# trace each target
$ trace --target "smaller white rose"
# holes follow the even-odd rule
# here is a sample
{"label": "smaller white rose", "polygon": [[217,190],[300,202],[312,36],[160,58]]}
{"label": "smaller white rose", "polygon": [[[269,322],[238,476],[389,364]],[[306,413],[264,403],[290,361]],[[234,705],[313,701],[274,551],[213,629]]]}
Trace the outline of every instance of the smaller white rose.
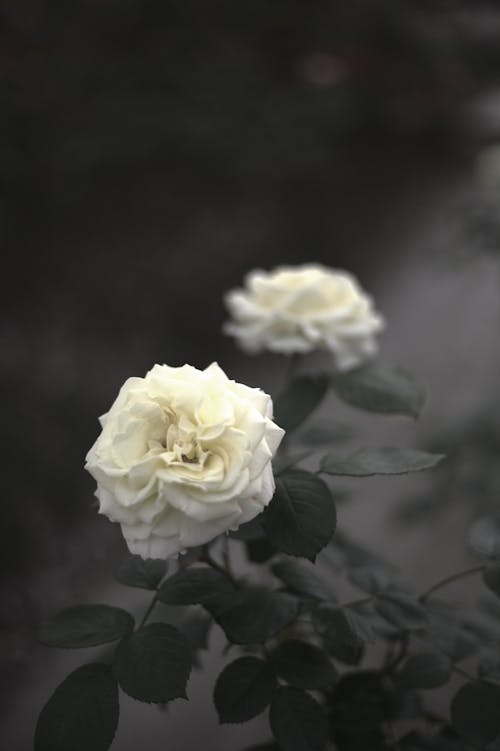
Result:
{"label": "smaller white rose", "polygon": [[233,319],[224,326],[225,333],[234,336],[243,350],[251,354],[267,350],[284,354],[303,353],[318,349],[325,349],[332,352],[339,370],[352,369],[377,353],[377,344],[375,336],[384,326],[383,318],[374,310],[371,298],[362,290],[354,277],[348,273],[329,269],[317,264],[308,264],[296,267],[282,266],[272,271],[254,270],[245,277],[245,289],[235,289],[226,294],[225,301]]}
{"label": "smaller white rose", "polygon": [[125,382],[109,412],[100,419],[102,431],[86,458],[86,468],[98,483],[96,494],[100,505],[99,511],[120,524],[130,551],[143,557],[162,558],[173,556],[190,547],[204,544],[223,532],[234,529],[258,515],[271,500],[275,487],[271,461],[285,432],[272,421],[272,399],[262,391],[230,380],[217,364],[213,363],[203,371],[190,366],[176,367],[156,365],[142,378],[130,378]]}

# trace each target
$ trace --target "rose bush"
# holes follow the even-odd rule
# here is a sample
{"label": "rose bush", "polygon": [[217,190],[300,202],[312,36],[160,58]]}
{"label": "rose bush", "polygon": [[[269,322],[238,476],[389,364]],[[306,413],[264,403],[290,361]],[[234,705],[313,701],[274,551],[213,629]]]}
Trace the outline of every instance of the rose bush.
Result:
{"label": "rose bush", "polygon": [[86,457],[86,468],[98,483],[96,494],[103,514],[120,524],[129,549],[145,558],[164,558],[205,543],[225,531],[234,529],[258,515],[271,500],[275,489],[271,461],[285,432],[272,421],[272,399],[262,391],[230,380],[217,364],[213,363],[203,371],[187,365],[180,367],[156,365],[142,378],[131,378],[126,381],[109,412],[100,418],[103,430]]}
{"label": "rose bush", "polygon": [[247,275],[244,289],[235,289],[226,294],[225,301],[233,319],[223,327],[226,333],[236,338],[242,349],[249,353],[256,353],[266,350],[287,354],[308,352],[317,349],[325,349],[333,352],[338,370],[349,370],[374,355],[377,350],[375,336],[383,327],[383,319],[373,308],[371,298],[365,294],[353,276],[347,273],[329,269],[318,264],[309,264],[297,267],[283,266],[271,271],[254,270]]}

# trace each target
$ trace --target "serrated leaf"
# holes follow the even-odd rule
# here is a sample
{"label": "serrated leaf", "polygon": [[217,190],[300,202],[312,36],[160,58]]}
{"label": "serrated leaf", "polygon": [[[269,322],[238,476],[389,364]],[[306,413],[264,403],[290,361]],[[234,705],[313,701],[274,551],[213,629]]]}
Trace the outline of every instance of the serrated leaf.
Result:
{"label": "serrated leaf", "polygon": [[80,667],[73,672],[59,685],[42,710],[36,728],[34,745],[35,751],[89,751],[106,751],[112,743],[117,727],[119,715],[118,687],[114,676],[109,666],[103,664],[95,663]]}
{"label": "serrated leaf", "polygon": [[335,601],[335,596],[326,583],[318,574],[315,570],[314,565],[306,561],[300,561],[288,559],[277,562],[272,565],[271,569],[274,575],[291,591],[305,599],[313,599],[320,600]]}
{"label": "serrated leaf", "polygon": [[410,656],[399,673],[399,681],[402,686],[417,689],[432,689],[443,685],[448,682],[451,674],[451,661],[446,657],[439,653],[422,653]]}
{"label": "serrated leaf", "polygon": [[292,596],[282,592],[274,591],[260,587],[248,587],[219,597],[204,605],[224,631],[229,641],[235,644],[258,644],[263,643],[290,623],[297,617],[299,608],[298,601]]}
{"label": "serrated leaf", "polygon": [[185,637],[179,630],[168,624],[162,623],[152,623],[141,628],[121,641],[116,652],[114,669],[121,688],[128,694],[139,701],[150,702],[167,702],[176,698],[186,698],[186,686],[192,667],[191,650]]}
{"label": "serrated leaf", "polygon": [[351,371],[334,375],[331,380],[331,385],[341,399],[351,405],[370,412],[389,414],[400,414],[418,417],[424,402],[424,393],[422,389],[407,372],[400,368],[373,363]]}
{"label": "serrated leaf", "polygon": [[268,664],[261,659],[249,655],[238,659],[225,667],[217,679],[214,691],[214,701],[221,723],[236,723],[245,722],[259,715],[269,704],[277,684],[276,677]]}
{"label": "serrated leaf", "polygon": [[314,560],[317,554],[330,540],[335,530],[336,522],[336,510],[331,492],[327,485],[313,474],[299,470],[292,470],[277,478],[274,497],[263,513],[263,525],[267,536],[272,545],[281,552]]}
{"label": "serrated leaf", "polygon": [[493,516],[489,516],[480,518],[474,522],[469,531],[469,543],[471,548],[481,556],[493,558],[500,557],[500,518]]}
{"label": "serrated leaf", "polygon": [[191,566],[178,572],[164,581],[158,593],[158,599],[165,604],[176,605],[185,605],[200,604],[205,605],[211,600],[223,594],[232,592],[234,587],[230,579],[222,573],[207,566]]}
{"label": "serrated leaf", "polygon": [[289,639],[278,646],[272,653],[270,657],[273,666],[277,674],[287,683],[293,687],[307,689],[318,689],[333,683],[337,676],[336,672],[327,653],[318,647],[298,639]]}
{"label": "serrated leaf", "polygon": [[500,733],[500,687],[480,681],[473,681],[462,686],[454,697],[451,704],[451,718],[453,726],[466,741],[481,748],[496,738]]}
{"label": "serrated leaf", "polygon": [[326,715],[321,706],[308,694],[300,689],[281,687],[275,692],[270,711],[270,723],[273,734],[282,751],[323,751],[326,745],[328,737],[328,723]]}
{"label": "serrated leaf", "polygon": [[490,562],[485,568],[483,572],[483,579],[488,588],[497,595],[500,596],[500,561],[496,561],[494,562]]}
{"label": "serrated leaf", "polygon": [[139,556],[133,555],[127,558],[118,568],[115,572],[115,578],[121,583],[127,586],[142,588],[150,590],[155,590],[167,572],[168,566],[167,561],[159,559],[143,559]]}
{"label": "serrated leaf", "polygon": [[42,624],[40,634],[40,641],[47,646],[67,648],[83,648],[95,646],[118,640],[133,630],[134,621],[131,615],[122,609],[106,605],[83,605],[65,609],[55,616],[47,620]]}
{"label": "serrated leaf", "polygon": [[329,384],[329,377],[321,375],[304,375],[293,378],[276,400],[274,406],[274,421],[288,433],[299,427],[319,405],[327,392]]}
{"label": "serrated leaf", "polygon": [[349,611],[335,606],[322,604],[313,610],[313,624],[316,631],[323,641],[325,647],[332,656],[349,665],[357,665],[361,658],[364,648],[364,641],[363,634],[358,627],[355,619]]}
{"label": "serrated leaf", "polygon": [[377,475],[396,475],[425,470],[433,467],[443,460],[444,456],[411,449],[403,449],[391,447],[384,447],[376,449],[362,449],[347,457],[340,457],[330,453],[321,460],[321,471],[329,474],[345,476],[362,477]]}
{"label": "serrated leaf", "polygon": [[375,601],[375,606],[379,614],[385,618],[391,623],[403,630],[414,630],[422,628],[427,625],[427,615],[424,607],[419,603],[417,599],[406,593],[393,591],[387,591],[379,594]]}

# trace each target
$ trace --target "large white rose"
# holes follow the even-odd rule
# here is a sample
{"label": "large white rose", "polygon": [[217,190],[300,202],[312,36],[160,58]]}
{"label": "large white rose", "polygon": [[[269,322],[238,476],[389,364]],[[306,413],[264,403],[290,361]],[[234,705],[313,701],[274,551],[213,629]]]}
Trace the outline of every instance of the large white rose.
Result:
{"label": "large white rose", "polygon": [[207,542],[223,532],[233,529],[257,516],[271,500],[275,488],[271,461],[285,432],[272,421],[272,399],[262,391],[230,380],[217,364],[213,364],[203,371],[190,366],[174,367],[155,365],[144,378],[130,378],[125,382],[109,412],[101,418],[102,432],[87,456],[86,468],[98,482],[96,494],[103,514],[120,523],[129,549],[143,557],[167,557]]}
{"label": "large white rose", "polygon": [[332,352],[339,370],[346,370],[356,366],[377,352],[375,336],[383,327],[383,319],[373,308],[371,298],[365,294],[354,277],[347,273],[329,269],[316,263],[295,267],[283,266],[269,272],[258,270],[251,271],[245,278],[245,288],[230,291],[224,298],[233,319],[223,327],[226,333],[235,337],[242,349],[251,354],[266,350],[287,354],[308,352],[317,349],[326,349]]}

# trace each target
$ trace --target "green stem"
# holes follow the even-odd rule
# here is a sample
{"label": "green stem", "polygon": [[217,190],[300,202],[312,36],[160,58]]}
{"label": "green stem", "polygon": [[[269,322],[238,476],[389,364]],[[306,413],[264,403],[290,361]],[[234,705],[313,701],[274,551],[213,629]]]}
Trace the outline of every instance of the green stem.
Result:
{"label": "green stem", "polygon": [[425,602],[434,592],[456,581],[466,577],[472,575],[482,572],[484,570],[484,566],[480,565],[449,576],[439,581],[418,597],[421,602]]}
{"label": "green stem", "polygon": [[156,591],[147,609],[146,610],[144,615],[140,623],[139,628],[142,628],[150,615],[152,612],[158,600],[158,591]]}

